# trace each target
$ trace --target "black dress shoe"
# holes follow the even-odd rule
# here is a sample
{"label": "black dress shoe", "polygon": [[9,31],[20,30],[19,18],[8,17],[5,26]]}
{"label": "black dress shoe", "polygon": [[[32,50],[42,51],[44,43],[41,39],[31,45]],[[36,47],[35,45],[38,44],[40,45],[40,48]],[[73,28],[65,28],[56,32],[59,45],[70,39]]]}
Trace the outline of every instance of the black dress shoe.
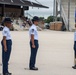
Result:
{"label": "black dress shoe", "polygon": [[33,67],[29,69],[32,70],[36,70],[37,72],[38,68],[34,67]]}
{"label": "black dress shoe", "polygon": [[12,75],[12,73],[5,73],[2,75]]}
{"label": "black dress shoe", "polygon": [[76,65],[71,67],[74,69],[76,69]]}

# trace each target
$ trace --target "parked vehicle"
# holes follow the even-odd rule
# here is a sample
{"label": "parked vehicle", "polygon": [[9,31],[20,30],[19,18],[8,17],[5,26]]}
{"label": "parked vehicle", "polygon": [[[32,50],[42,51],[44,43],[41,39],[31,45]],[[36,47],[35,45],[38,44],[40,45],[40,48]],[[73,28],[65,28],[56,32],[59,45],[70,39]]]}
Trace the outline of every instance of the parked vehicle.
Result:
{"label": "parked vehicle", "polygon": [[45,29],[49,29],[50,28],[49,23],[45,23],[44,26]]}

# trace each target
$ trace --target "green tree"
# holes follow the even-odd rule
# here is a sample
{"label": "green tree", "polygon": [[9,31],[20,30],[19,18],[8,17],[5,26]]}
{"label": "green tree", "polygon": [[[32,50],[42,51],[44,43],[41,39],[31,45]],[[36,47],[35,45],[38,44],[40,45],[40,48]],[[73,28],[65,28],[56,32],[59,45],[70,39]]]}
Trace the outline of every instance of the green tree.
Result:
{"label": "green tree", "polygon": [[[49,16],[46,20],[45,18],[45,22],[48,23],[53,22],[54,18],[54,16]],[[57,21],[60,21],[60,17],[57,17]]]}
{"label": "green tree", "polygon": [[44,20],[46,18],[42,17],[39,17],[40,20]]}
{"label": "green tree", "polygon": [[53,22],[53,16],[49,16],[46,20],[45,18],[45,22],[48,23]]}

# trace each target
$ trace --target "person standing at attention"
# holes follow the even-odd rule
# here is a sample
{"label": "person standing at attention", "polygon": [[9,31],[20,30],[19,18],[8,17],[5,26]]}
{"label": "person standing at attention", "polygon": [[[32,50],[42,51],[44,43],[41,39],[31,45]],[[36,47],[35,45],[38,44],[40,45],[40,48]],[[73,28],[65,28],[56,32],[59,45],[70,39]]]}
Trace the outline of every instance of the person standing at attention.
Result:
{"label": "person standing at attention", "polygon": [[39,47],[38,40],[38,34],[37,27],[35,26],[37,26],[39,22],[39,18],[36,16],[34,16],[32,20],[33,23],[29,30],[30,39],[30,43],[31,53],[30,58],[29,69],[32,70],[39,70],[37,69],[39,68],[35,67],[36,61],[37,52]]}
{"label": "person standing at attention", "polygon": [[9,73],[8,68],[8,62],[10,58],[11,51],[12,47],[12,40],[10,30],[11,24],[12,22],[10,18],[5,18],[3,22],[4,23],[4,27],[2,32],[3,36],[3,38],[1,42],[2,48],[2,65],[3,71],[3,75],[12,75],[12,73]]}
{"label": "person standing at attention", "polygon": [[[76,69],[76,32],[75,30],[74,37],[74,66],[71,67],[74,69]],[[76,24],[75,27],[76,29]]]}

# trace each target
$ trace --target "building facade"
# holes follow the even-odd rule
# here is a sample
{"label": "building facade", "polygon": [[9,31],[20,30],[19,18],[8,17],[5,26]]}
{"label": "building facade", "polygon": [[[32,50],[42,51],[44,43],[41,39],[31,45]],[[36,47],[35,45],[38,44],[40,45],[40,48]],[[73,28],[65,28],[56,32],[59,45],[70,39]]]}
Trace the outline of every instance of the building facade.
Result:
{"label": "building facade", "polygon": [[[72,31],[76,30],[75,29],[75,16],[76,4],[76,0],[54,0],[54,16],[55,16],[54,20],[55,22],[58,15],[59,14],[60,14],[61,20],[62,21],[63,20],[67,30]],[[58,10],[58,8],[59,8],[59,9]]]}

